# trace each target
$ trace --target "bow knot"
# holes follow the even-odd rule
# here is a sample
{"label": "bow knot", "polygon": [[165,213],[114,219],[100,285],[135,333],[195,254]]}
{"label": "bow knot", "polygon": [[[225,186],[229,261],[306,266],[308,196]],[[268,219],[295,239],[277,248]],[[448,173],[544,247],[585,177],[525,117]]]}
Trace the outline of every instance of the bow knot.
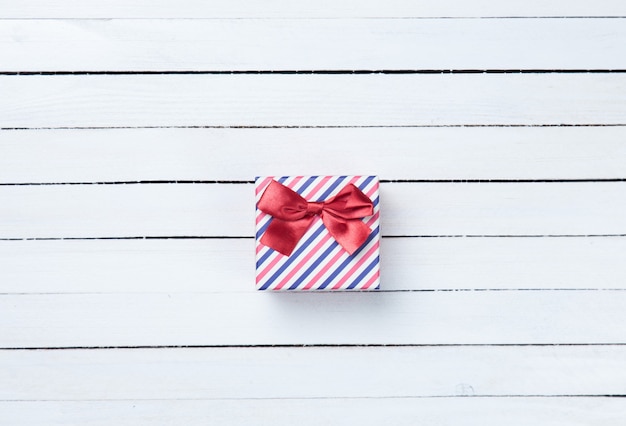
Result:
{"label": "bow knot", "polygon": [[367,239],[372,230],[360,219],[373,215],[373,203],[365,194],[352,184],[347,185],[336,196],[324,201],[308,201],[295,192],[276,181],[272,180],[258,202],[258,209],[274,217],[261,239],[261,243],[285,255],[289,256],[301,238],[310,226],[317,215],[319,215],[330,234],[349,254],[353,254]]}
{"label": "bow knot", "polygon": [[324,207],[324,202],[308,202],[307,207],[307,214],[316,215],[321,213]]}

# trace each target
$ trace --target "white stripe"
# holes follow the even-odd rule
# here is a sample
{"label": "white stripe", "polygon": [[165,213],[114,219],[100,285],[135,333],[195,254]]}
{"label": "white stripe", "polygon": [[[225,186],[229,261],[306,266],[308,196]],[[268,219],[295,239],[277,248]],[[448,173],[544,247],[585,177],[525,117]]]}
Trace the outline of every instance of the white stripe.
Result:
{"label": "white stripe", "polygon": [[[256,204],[259,201],[267,185],[262,190],[257,193],[257,189],[260,187],[261,183],[265,181],[267,179],[265,178],[277,179],[273,176],[262,176],[255,180],[255,190]],[[269,186],[269,181],[268,184]]]}
{"label": "white stripe", "polygon": [[[377,240],[375,237],[358,255],[354,257],[348,265],[335,277],[332,280],[325,288],[324,290],[331,290],[341,279],[354,263],[358,262],[364,255],[367,251]],[[322,283],[339,268],[343,261],[349,257],[349,256],[346,252],[336,264],[336,266],[326,273],[322,279]]]}
{"label": "white stripe", "polygon": [[[341,265],[349,256],[347,252],[345,252],[341,246],[337,246],[326,258],[331,259],[338,253],[336,252],[342,251],[343,253],[335,263],[333,267],[332,267],[324,273],[310,289],[316,289],[331,275],[332,275],[339,265]],[[309,277],[313,277],[326,265],[322,262],[310,275]],[[330,290],[335,283],[340,279],[336,277],[336,278],[332,280],[330,284],[322,290]],[[379,220],[377,219],[371,227],[372,231],[375,231]],[[373,240],[374,242],[379,238],[380,234]]]}
{"label": "white stripe", "polygon": [[[335,266],[329,268],[311,288],[311,290],[317,290],[325,281],[335,271],[337,266],[341,264],[343,261],[349,257],[349,255],[341,246],[337,246],[333,251],[329,257],[335,256],[338,252],[342,253],[338,260],[335,262]],[[329,284],[324,290],[330,290],[331,286]],[[325,265],[321,265],[322,268]]]}
{"label": "white stripe", "polygon": [[[347,288],[358,275],[365,270],[370,263],[375,259],[378,254],[378,250],[376,250],[374,254],[371,256],[353,273],[348,278],[341,286],[339,289],[343,290]],[[358,257],[358,259],[355,258],[354,262],[356,263],[365,258],[365,254],[378,242],[378,238],[374,238],[363,250]],[[339,275],[336,280],[337,283],[345,276],[347,272],[351,269],[352,265],[348,265]],[[371,273],[354,287],[357,289],[364,284],[367,278],[371,277]]]}
{"label": "white stripe", "polygon": [[[323,253],[334,243],[334,239],[329,238],[315,254],[300,268],[298,273],[292,277],[291,282],[285,285],[287,288],[291,285],[313,264],[318,260],[319,256]],[[298,289],[307,285],[311,277],[313,277],[316,271],[311,272],[313,273],[308,274],[306,278],[298,285]],[[327,235],[327,232],[322,232],[322,235],[311,245],[313,246]],[[324,266],[324,260],[316,267],[315,271]],[[290,268],[291,271],[295,268]],[[303,256],[307,254],[304,252]],[[282,275],[280,279],[282,281]],[[281,274],[284,276],[285,274]]]}

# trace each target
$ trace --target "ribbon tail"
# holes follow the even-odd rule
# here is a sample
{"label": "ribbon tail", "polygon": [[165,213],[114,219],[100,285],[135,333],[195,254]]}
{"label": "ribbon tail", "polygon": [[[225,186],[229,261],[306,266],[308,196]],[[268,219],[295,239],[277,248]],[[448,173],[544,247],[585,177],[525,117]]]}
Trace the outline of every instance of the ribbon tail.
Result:
{"label": "ribbon tail", "polygon": [[332,237],[352,256],[365,242],[371,233],[371,229],[360,219],[345,219],[337,218],[331,215],[324,214],[322,218],[325,225]]}
{"label": "ribbon tail", "polygon": [[276,218],[273,218],[260,240],[261,243],[273,249],[286,256],[290,256],[296,246],[311,224],[315,216],[308,216],[296,221],[287,221]]}

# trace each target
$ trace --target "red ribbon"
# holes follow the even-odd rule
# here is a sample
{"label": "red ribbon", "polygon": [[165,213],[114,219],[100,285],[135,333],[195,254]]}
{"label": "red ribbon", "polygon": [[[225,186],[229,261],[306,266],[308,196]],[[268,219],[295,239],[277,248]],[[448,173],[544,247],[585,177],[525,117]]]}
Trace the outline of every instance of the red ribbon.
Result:
{"label": "red ribbon", "polygon": [[351,255],[364,243],[372,230],[360,219],[373,215],[373,203],[365,194],[352,184],[347,185],[335,196],[325,201],[309,202],[294,191],[276,181],[272,180],[258,202],[257,207],[262,211],[272,216],[272,220],[261,239],[261,243],[289,257],[295,247],[312,223],[316,215],[320,216],[330,235]]}

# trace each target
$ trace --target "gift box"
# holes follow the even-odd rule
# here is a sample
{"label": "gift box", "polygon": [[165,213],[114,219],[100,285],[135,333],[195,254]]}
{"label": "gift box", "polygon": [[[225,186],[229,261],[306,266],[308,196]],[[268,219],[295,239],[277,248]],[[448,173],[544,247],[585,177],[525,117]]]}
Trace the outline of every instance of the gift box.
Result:
{"label": "gift box", "polygon": [[297,291],[316,290],[377,290],[380,284],[379,261],[379,182],[376,176],[264,176],[255,178],[256,202],[256,289],[261,290],[293,290]]}

